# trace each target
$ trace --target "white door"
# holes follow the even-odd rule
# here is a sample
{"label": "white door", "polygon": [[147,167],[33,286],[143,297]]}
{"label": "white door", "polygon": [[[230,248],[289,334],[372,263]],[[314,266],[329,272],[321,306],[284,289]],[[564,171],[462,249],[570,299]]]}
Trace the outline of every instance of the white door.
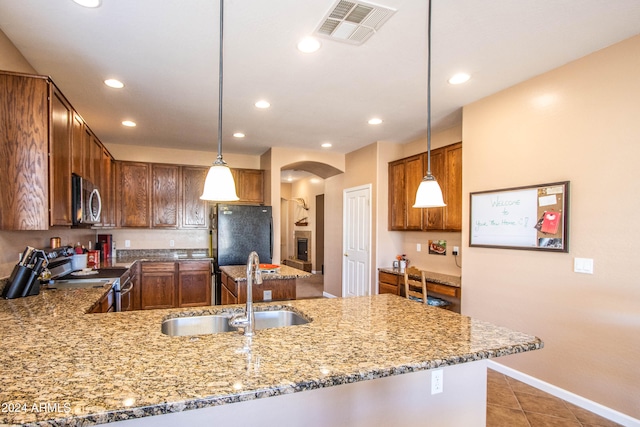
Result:
{"label": "white door", "polygon": [[371,295],[370,276],[371,221],[371,184],[344,190],[343,201],[343,284],[342,294],[345,297]]}

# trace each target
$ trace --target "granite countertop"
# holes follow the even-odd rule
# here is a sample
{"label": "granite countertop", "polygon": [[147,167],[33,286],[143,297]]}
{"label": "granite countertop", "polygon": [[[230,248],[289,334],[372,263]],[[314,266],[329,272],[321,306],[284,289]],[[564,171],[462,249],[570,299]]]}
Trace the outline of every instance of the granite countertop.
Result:
{"label": "granite countertop", "polygon": [[[262,273],[262,280],[277,280],[303,278],[310,277],[311,273],[288,266],[283,265],[278,268],[278,273]],[[241,282],[246,280],[246,265],[239,265],[237,266],[219,266],[220,270],[228,275],[235,281]]]}
{"label": "granite countertop", "polygon": [[65,425],[89,425],[211,406],[367,380],[539,349],[544,345],[539,338],[388,294],[368,297],[317,299],[255,304],[256,309],[287,306],[313,320],[306,325],[260,330],[250,339],[236,332],[190,337],[170,337],[160,333],[163,319],[187,315],[238,312],[243,306],[227,306],[90,314],[84,313],[106,292],[102,289],[44,290],[38,296],[0,301],[0,337],[3,347],[0,357],[0,403],[12,409],[0,413],[0,424]]}
{"label": "granite countertop", "polygon": [[[450,275],[439,273],[434,272],[426,271],[426,277],[429,282],[436,283],[459,288],[461,287],[461,277],[459,276]],[[384,272],[397,275],[404,275],[404,271],[397,268],[380,268],[377,270]],[[419,276],[409,275],[413,278],[417,280],[421,280]]]}

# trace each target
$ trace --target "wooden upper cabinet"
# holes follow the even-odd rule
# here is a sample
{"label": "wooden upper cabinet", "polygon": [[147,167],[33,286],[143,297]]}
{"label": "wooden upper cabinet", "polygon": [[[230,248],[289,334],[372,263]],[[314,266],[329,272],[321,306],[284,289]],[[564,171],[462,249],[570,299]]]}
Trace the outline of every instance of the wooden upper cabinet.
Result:
{"label": "wooden upper cabinet", "polygon": [[[435,177],[443,192],[443,197],[446,204],[445,189],[446,178],[445,171],[445,158],[444,151],[436,149],[431,152],[431,171],[433,176]],[[444,213],[445,207],[439,208],[430,208],[422,209],[424,216],[424,230],[444,230]],[[425,169],[426,171],[427,159],[427,155],[425,152],[424,157]]]}
{"label": "wooden upper cabinet", "polygon": [[72,121],[71,144],[71,153],[72,157],[71,166],[71,170],[73,174],[84,177],[84,166],[85,164],[84,159],[85,155],[84,142],[84,122],[78,114],[74,112]]}
{"label": "wooden upper cabinet", "polygon": [[445,201],[448,205],[445,211],[444,226],[444,230],[462,230],[462,144],[458,143],[445,147],[446,188],[445,193]]}
{"label": "wooden upper cabinet", "polygon": [[406,230],[421,230],[423,225],[422,221],[423,213],[421,209],[412,207],[415,202],[415,198],[418,187],[425,173],[425,169],[423,166],[423,155],[416,155],[405,160],[406,164],[406,184],[405,188],[406,212]]}
{"label": "wooden upper cabinet", "polygon": [[259,169],[232,169],[232,173],[236,186],[237,194],[239,198],[239,202],[254,204],[264,204],[264,171]]}
{"label": "wooden upper cabinet", "polygon": [[46,78],[37,78],[9,73],[0,73],[0,91],[3,95],[0,99],[0,157],[4,168],[0,178],[0,230],[47,230],[49,226],[49,191],[47,183],[47,159],[49,139],[49,110],[48,105],[49,83]]}
{"label": "wooden upper cabinet", "polygon": [[118,162],[117,172],[118,178],[119,209],[118,210],[118,225],[124,227],[150,227],[151,223],[150,218],[150,184],[149,186],[151,165],[147,163],[129,162]]}
{"label": "wooden upper cabinet", "polygon": [[389,163],[389,230],[422,230],[422,219],[423,213],[421,209],[417,209],[412,207],[415,201],[415,195],[423,175],[424,171],[422,155],[418,155],[403,159]]}
{"label": "wooden upper cabinet", "polygon": [[152,198],[151,202],[152,212],[152,227],[170,227],[177,228],[179,219],[178,209],[179,203],[179,183],[180,167],[173,165],[152,164]]}
{"label": "wooden upper cabinet", "polygon": [[207,217],[208,213],[207,206],[207,202],[200,199],[203,191],[205,181],[209,168],[192,166],[182,166],[182,217],[181,226],[184,228],[207,228]]}
{"label": "wooden upper cabinet", "polygon": [[102,148],[101,167],[100,191],[102,199],[102,209],[101,222],[104,227],[113,227],[116,225],[115,220],[115,201],[114,192],[115,194],[113,175],[113,160],[109,152],[104,148]]}
{"label": "wooden upper cabinet", "polygon": [[427,153],[394,161],[389,163],[389,230],[460,231],[462,215],[462,143],[457,143],[437,149],[431,151],[431,171],[441,187],[446,207],[440,208],[417,209],[412,207],[414,203],[416,192],[420,182],[426,173],[427,165]]}
{"label": "wooden upper cabinet", "polygon": [[406,187],[405,182],[405,176],[406,166],[404,160],[389,162],[389,183],[388,187],[389,193],[389,230],[404,230],[405,226],[405,215],[406,205],[404,188]]}
{"label": "wooden upper cabinet", "polygon": [[72,158],[71,145],[73,109],[61,93],[54,86],[52,91],[51,104],[51,138],[49,146],[49,186],[50,196],[49,205],[50,217],[49,222],[51,226],[72,226],[71,201],[71,164]]}

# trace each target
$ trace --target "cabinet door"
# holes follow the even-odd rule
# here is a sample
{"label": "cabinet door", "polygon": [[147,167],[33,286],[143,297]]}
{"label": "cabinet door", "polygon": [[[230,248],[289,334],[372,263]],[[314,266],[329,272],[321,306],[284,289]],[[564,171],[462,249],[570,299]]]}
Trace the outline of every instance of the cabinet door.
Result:
{"label": "cabinet door", "polygon": [[401,160],[389,163],[389,219],[389,230],[404,230],[405,223],[404,221],[405,213],[405,165],[404,161]]}
{"label": "cabinet door", "polygon": [[405,230],[422,230],[423,209],[419,208],[413,208],[418,187],[424,176],[426,170],[423,166],[423,155],[418,155],[405,159],[405,213]]}
{"label": "cabinet door", "polygon": [[142,264],[141,275],[141,309],[148,309],[171,308],[176,307],[176,286],[175,282],[176,272],[176,263],[154,262]]}
{"label": "cabinet door", "polygon": [[152,200],[151,204],[153,214],[152,227],[168,227],[177,228],[178,224],[178,209],[179,187],[179,166],[170,165],[152,164]]}
{"label": "cabinet door", "polygon": [[123,227],[149,227],[151,223],[149,214],[150,208],[149,186],[150,170],[150,164],[146,163],[126,162],[118,162],[118,187],[120,205],[119,214],[119,225]]}
{"label": "cabinet door", "polygon": [[235,169],[233,174],[236,185],[237,194],[241,202],[257,204],[264,204],[264,171],[256,169]]}
{"label": "cabinet door", "polygon": [[204,187],[204,183],[209,168],[184,166],[182,169],[182,228],[207,228],[207,202],[200,199]]}
{"label": "cabinet door", "polygon": [[179,263],[178,282],[178,307],[187,307],[211,305],[211,264],[207,261],[184,261]]}
{"label": "cabinet door", "polygon": [[71,164],[72,173],[82,177],[85,177],[84,164],[85,164],[84,159],[85,154],[84,143],[84,123],[81,117],[75,112],[73,113],[71,142],[71,155],[72,159]]}
{"label": "cabinet door", "polygon": [[445,202],[448,204],[445,210],[444,227],[445,230],[460,231],[462,224],[462,144],[458,143],[445,147],[446,177],[446,187]]}
{"label": "cabinet door", "polygon": [[0,230],[47,230],[49,225],[48,205],[47,166],[49,126],[48,95],[49,87],[46,79],[0,74],[0,117],[0,159],[2,159],[3,172],[0,176]]}
{"label": "cabinet door", "polygon": [[[445,196],[444,198],[446,186],[445,161],[445,154],[443,149],[431,150],[431,170],[432,174],[436,179],[442,190],[445,203],[448,203]],[[441,230],[445,227],[443,221],[445,208],[428,208],[424,209],[424,230]],[[425,152],[424,157],[424,162],[427,163],[427,155]]]}
{"label": "cabinet door", "polygon": [[101,193],[102,201],[102,211],[101,220],[103,226],[115,226],[115,221],[114,216],[115,216],[113,179],[112,174],[112,164],[113,160],[107,150],[102,146],[101,167],[101,183],[99,188]]}
{"label": "cabinet door", "polygon": [[51,101],[51,129],[49,177],[50,197],[50,226],[72,226],[71,209],[71,136],[73,112],[71,107],[58,90],[54,86]]}

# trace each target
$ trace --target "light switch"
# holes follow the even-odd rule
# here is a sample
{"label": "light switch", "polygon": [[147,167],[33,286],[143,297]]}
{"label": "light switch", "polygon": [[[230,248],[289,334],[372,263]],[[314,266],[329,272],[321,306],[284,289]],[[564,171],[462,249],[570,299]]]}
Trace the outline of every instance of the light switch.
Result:
{"label": "light switch", "polygon": [[593,274],[594,266],[594,260],[589,258],[574,258],[574,272],[579,273],[589,274]]}

